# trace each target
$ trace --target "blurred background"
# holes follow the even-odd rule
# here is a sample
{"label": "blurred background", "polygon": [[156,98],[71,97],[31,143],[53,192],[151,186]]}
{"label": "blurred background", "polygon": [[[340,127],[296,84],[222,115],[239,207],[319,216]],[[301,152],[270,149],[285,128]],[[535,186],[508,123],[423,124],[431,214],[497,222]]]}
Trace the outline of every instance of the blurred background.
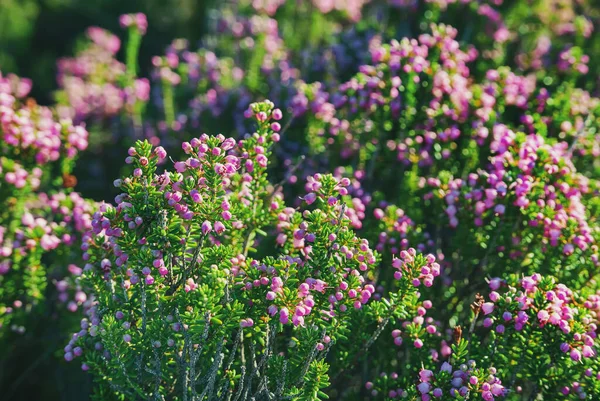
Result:
{"label": "blurred background", "polygon": [[157,0],[1,0],[0,5],[0,67],[4,73],[13,72],[20,76],[31,78],[35,82],[31,95],[43,104],[52,102],[51,94],[57,88],[56,75],[56,59],[72,54],[76,42],[90,25],[100,26],[112,32],[119,32],[119,16],[126,13],[141,12],[146,14],[151,22],[152,27],[144,41],[140,53],[140,65],[147,68],[151,65],[149,61],[152,56],[163,53],[165,48],[174,38],[183,37],[195,44],[206,30],[206,13],[215,0],[173,0],[169,1]]}

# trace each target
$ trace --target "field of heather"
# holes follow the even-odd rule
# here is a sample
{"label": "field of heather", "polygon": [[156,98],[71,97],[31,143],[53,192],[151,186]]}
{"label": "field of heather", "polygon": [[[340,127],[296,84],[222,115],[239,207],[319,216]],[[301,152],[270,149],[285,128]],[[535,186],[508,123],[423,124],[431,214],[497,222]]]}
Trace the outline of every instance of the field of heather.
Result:
{"label": "field of heather", "polygon": [[88,401],[537,401],[600,400],[600,2],[593,0],[0,0],[0,401]]}

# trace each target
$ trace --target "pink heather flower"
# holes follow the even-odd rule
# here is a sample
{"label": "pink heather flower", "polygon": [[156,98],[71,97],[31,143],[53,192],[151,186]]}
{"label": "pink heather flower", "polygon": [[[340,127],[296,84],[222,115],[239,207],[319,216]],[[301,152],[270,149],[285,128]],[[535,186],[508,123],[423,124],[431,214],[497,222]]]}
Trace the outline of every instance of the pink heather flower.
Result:
{"label": "pink heather flower", "polygon": [[280,319],[279,319],[282,324],[287,324],[289,321],[289,313],[288,309],[284,307],[284,308],[281,309],[279,313],[280,315]]}
{"label": "pink heather flower", "polygon": [[214,227],[215,231],[217,234],[221,234],[225,231],[225,227],[223,223],[219,221],[216,221]]}
{"label": "pink heather flower", "polygon": [[305,202],[309,205],[310,205],[315,202],[315,201],[317,197],[315,193],[308,193],[304,198]]}
{"label": "pink heather flower", "polygon": [[419,374],[421,382],[429,382],[433,377],[433,373],[431,370],[423,369],[419,372]]}
{"label": "pink heather flower", "polygon": [[505,205],[501,204],[497,204],[494,210],[497,214],[501,215],[505,213]]}
{"label": "pink heather flower", "polygon": [[491,389],[492,394],[496,396],[500,396],[504,394],[504,387],[501,385],[497,383],[493,383],[495,384],[492,384]]}
{"label": "pink heather flower", "polygon": [[259,166],[263,167],[267,167],[268,163],[268,158],[263,154],[259,154],[256,158],[256,160]]}
{"label": "pink heather flower", "polygon": [[534,290],[537,283],[536,282],[533,277],[535,276],[530,276],[532,277],[526,277],[522,279],[521,283],[523,288],[528,291],[530,292]]}
{"label": "pink heather flower", "polygon": [[568,243],[570,244],[565,244],[563,248],[563,252],[565,255],[569,255],[573,254],[574,250],[574,248],[573,244]]}
{"label": "pink heather flower", "polygon": [[203,234],[206,235],[212,231],[212,225],[208,220],[204,221],[201,227],[202,231]]}
{"label": "pink heather flower", "polygon": [[304,317],[296,314],[294,314],[292,318],[292,322],[294,325],[295,326],[304,326]]}
{"label": "pink heather flower", "polygon": [[192,199],[195,203],[199,203],[202,202],[202,198],[200,193],[196,190],[195,189],[191,191],[190,190],[190,195]]}
{"label": "pink heather flower", "polygon": [[167,153],[165,149],[161,146],[160,146],[155,149],[155,152],[157,156],[160,161],[164,160],[167,156]]}
{"label": "pink heather flower", "polygon": [[177,171],[177,172],[182,173],[186,170],[186,164],[183,162],[176,162],[174,165],[174,166]]}
{"label": "pink heather flower", "polygon": [[221,145],[221,149],[225,151],[232,149],[235,147],[236,143],[235,139],[231,138],[228,138],[224,140],[224,141]]}
{"label": "pink heather flower", "polygon": [[583,346],[582,353],[583,357],[588,358],[592,357],[595,355],[595,351],[590,346],[586,345]]}
{"label": "pink heather flower", "polygon": [[494,304],[490,302],[487,302],[482,305],[482,308],[481,308],[485,315],[487,315],[491,314],[494,310],[495,306]]}
{"label": "pink heather flower", "polygon": [[263,122],[267,120],[268,117],[266,113],[264,112],[260,112],[256,114],[256,117],[259,122]]}
{"label": "pink heather flower", "polygon": [[132,17],[128,14],[124,14],[119,17],[120,26],[123,28],[126,28],[130,26],[132,23]]}
{"label": "pink heather flower", "polygon": [[272,115],[273,119],[279,121],[277,120],[281,120],[283,116],[282,111],[279,109],[275,109],[274,111],[273,109]]}
{"label": "pink heather flower", "polygon": [[492,278],[489,283],[490,289],[494,290],[494,291],[499,289],[501,285],[502,281],[500,278]]}

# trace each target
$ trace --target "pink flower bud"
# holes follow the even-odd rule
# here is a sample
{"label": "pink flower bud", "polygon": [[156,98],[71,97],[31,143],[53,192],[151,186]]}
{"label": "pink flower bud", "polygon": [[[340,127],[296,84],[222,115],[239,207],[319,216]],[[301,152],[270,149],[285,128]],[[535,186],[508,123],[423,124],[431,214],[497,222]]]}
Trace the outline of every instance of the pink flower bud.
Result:
{"label": "pink flower bud", "polygon": [[212,225],[208,220],[204,221],[201,227],[202,231],[203,234],[206,235],[212,231]]}
{"label": "pink flower bud", "polygon": [[215,232],[218,234],[222,234],[225,230],[226,229],[224,225],[221,221],[217,221],[214,226]]}
{"label": "pink flower bud", "polygon": [[308,193],[304,198],[305,202],[309,205],[310,205],[315,202],[315,201],[317,197],[315,193]]}

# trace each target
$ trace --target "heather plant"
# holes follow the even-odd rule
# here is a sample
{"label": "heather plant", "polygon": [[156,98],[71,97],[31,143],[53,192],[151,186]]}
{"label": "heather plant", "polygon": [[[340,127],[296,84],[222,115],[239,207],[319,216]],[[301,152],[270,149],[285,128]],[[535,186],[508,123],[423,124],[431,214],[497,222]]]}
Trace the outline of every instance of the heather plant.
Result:
{"label": "heather plant", "polygon": [[[443,199],[445,213],[449,226],[460,230],[462,216],[469,215],[468,232],[461,232],[460,236],[472,237],[474,243],[484,245],[486,266],[480,267],[492,270],[496,258],[518,261],[511,271],[550,273],[566,284],[576,280],[581,286],[595,273],[598,258],[596,242],[598,233],[595,227],[595,216],[597,209],[597,183],[577,173],[566,154],[568,150],[563,143],[548,145],[540,135],[517,134],[498,124],[494,133],[493,152],[488,170],[470,174],[467,180],[445,176],[443,180],[435,179],[423,180],[425,186],[430,185],[435,188],[427,197]],[[503,261],[503,270],[511,262]]]}
{"label": "heather plant", "polygon": [[[343,177],[347,171],[309,177],[298,209],[286,207],[281,184],[274,186],[267,181],[268,160],[279,137],[281,112],[268,102],[253,104],[245,114],[258,123],[258,130],[239,141],[205,135],[181,145],[188,158],[159,173],[158,168],[167,161],[166,150],[141,141],[131,148],[126,161],[134,171],[114,184],[124,192],[116,197],[117,207],[105,205],[94,215],[93,232],[82,249],[87,262],[79,284],[93,292],[94,300],[65,350],[65,360],[77,360],[99,380],[97,394],[100,398],[110,393],[153,399],[172,398],[179,399],[264,398],[319,399],[327,395],[350,400],[362,393],[371,397],[431,400],[479,397],[484,400],[527,399],[541,394],[550,399],[572,394],[582,399],[597,393],[596,298],[596,252],[594,223],[580,202],[587,198],[589,179],[577,174],[560,144],[547,145],[541,136],[514,133],[502,126],[495,132],[489,171],[471,175],[465,184],[452,180],[443,201],[452,200],[446,210],[451,228],[462,224],[462,214],[475,221],[455,236],[473,243],[468,252],[456,254],[465,247],[428,232],[396,206],[380,201],[381,208],[373,209],[376,224],[368,223],[365,205],[371,200],[360,187],[360,180]],[[374,248],[353,232],[358,229],[376,237]],[[361,362],[368,381],[362,385],[355,366]],[[515,220],[528,226],[516,231],[524,237],[515,241]],[[431,178],[419,184],[446,188]],[[576,293],[561,281],[565,280],[581,290]],[[354,380],[353,385],[340,387],[340,380]],[[473,205],[456,208],[464,199]],[[496,245],[497,256],[487,250]],[[450,252],[449,261],[439,249]]]}
{"label": "heather plant", "polygon": [[[35,319],[39,312],[38,307],[44,305],[47,287],[63,277],[77,275],[80,269],[72,263],[82,260],[77,254],[76,242],[81,241],[83,233],[90,229],[92,205],[71,190],[77,180],[71,174],[75,158],[87,145],[88,134],[83,126],[75,125],[68,119],[57,119],[52,109],[37,105],[32,99],[24,100],[31,87],[31,81],[11,75],[0,77],[0,131],[2,142],[0,149],[0,197],[5,207],[0,215],[0,338],[4,339],[12,330],[21,333],[26,331],[29,320]],[[76,293],[69,295],[68,290],[76,290],[65,281],[59,298],[74,311],[87,300],[80,288]]]}
{"label": "heather plant", "polygon": [[[124,192],[116,197],[117,207],[105,206],[93,217],[93,236],[85,246],[83,283],[93,289],[95,300],[79,331],[65,349],[65,360],[81,359],[83,368],[102,380],[102,388],[123,396],[156,399],[278,398],[309,399],[323,398],[328,382],[329,364],[323,360],[335,343],[348,341],[349,331],[375,290],[364,277],[377,263],[377,255],[350,227],[343,202],[348,182],[328,175],[315,176],[311,191],[304,196],[301,211],[286,206],[279,187],[267,182],[267,166],[272,147],[279,139],[281,112],[268,102],[252,104],[246,115],[259,123],[257,131],[241,140],[205,135],[181,145],[188,158],[159,174],[156,167],[167,159],[165,150],[141,141],[131,148],[126,161],[135,168],[131,175],[114,183]],[[408,270],[418,270],[418,263],[429,264],[420,256]],[[355,346],[345,352],[357,351]]]}
{"label": "heather plant", "polygon": [[[544,399],[560,399],[571,394],[579,399],[586,399],[597,391],[596,329],[595,296],[579,295],[549,276],[535,275],[529,276],[510,275],[505,279],[494,278],[490,282],[489,302],[479,294],[471,307],[471,323],[467,332],[458,326],[453,333],[454,345],[450,348],[444,339],[439,347],[435,321],[425,316],[433,310],[431,301],[424,301],[418,316],[393,330],[390,337],[394,344],[407,350],[398,354],[408,358],[410,348],[432,347],[431,353],[422,357],[422,367],[415,387],[415,379],[409,380],[395,372],[382,374],[377,378],[364,384],[367,391],[373,398],[443,399],[466,398],[475,394],[476,399],[530,399],[540,393],[544,394]],[[419,326],[426,326],[425,331],[421,327],[422,338],[409,345],[404,342],[414,337]],[[542,343],[550,347],[540,354],[531,349]],[[482,359],[486,364],[480,367]],[[449,359],[442,363],[439,359]]]}
{"label": "heather plant", "polygon": [[[304,87],[296,99],[294,113],[307,115],[310,146],[315,155],[323,155],[335,165],[351,166],[355,176],[389,212],[377,208],[372,212],[377,219],[394,225],[378,235],[379,249],[406,250],[408,245],[440,249],[446,256],[444,280],[455,289],[449,293],[449,317],[461,312],[469,302],[462,295],[481,290],[484,281],[472,281],[472,274],[501,275],[508,267],[511,272],[552,274],[569,285],[574,279],[582,286],[595,274],[597,232],[594,223],[597,206],[596,180],[586,178],[594,175],[592,150],[586,152],[582,147],[593,143],[596,130],[595,100],[585,91],[565,81],[556,86],[530,75],[521,76],[504,67],[488,71],[484,80],[478,85],[468,68],[477,58],[474,50],[461,51],[454,28],[434,24],[431,34],[423,34],[416,41],[407,39],[371,49],[373,65],[364,65],[356,76],[329,94],[319,83]],[[585,107],[567,103],[566,96],[586,93]],[[579,130],[574,130],[567,120],[578,120]],[[390,212],[399,218],[385,217]],[[581,174],[574,165],[583,167]]]}
{"label": "heather plant", "polygon": [[121,15],[120,24],[129,34],[126,51],[126,63],[121,62],[115,58],[121,47],[121,40],[115,35],[99,27],[90,27],[86,32],[86,40],[80,43],[80,48],[75,57],[60,59],[58,63],[58,74],[57,78],[60,88],[56,95],[59,111],[63,117],[68,117],[78,121],[100,122],[124,114],[131,116],[132,120],[139,124],[144,104],[149,98],[150,89],[148,79],[137,79],[138,52],[141,40],[147,29],[147,22],[144,14]]}

